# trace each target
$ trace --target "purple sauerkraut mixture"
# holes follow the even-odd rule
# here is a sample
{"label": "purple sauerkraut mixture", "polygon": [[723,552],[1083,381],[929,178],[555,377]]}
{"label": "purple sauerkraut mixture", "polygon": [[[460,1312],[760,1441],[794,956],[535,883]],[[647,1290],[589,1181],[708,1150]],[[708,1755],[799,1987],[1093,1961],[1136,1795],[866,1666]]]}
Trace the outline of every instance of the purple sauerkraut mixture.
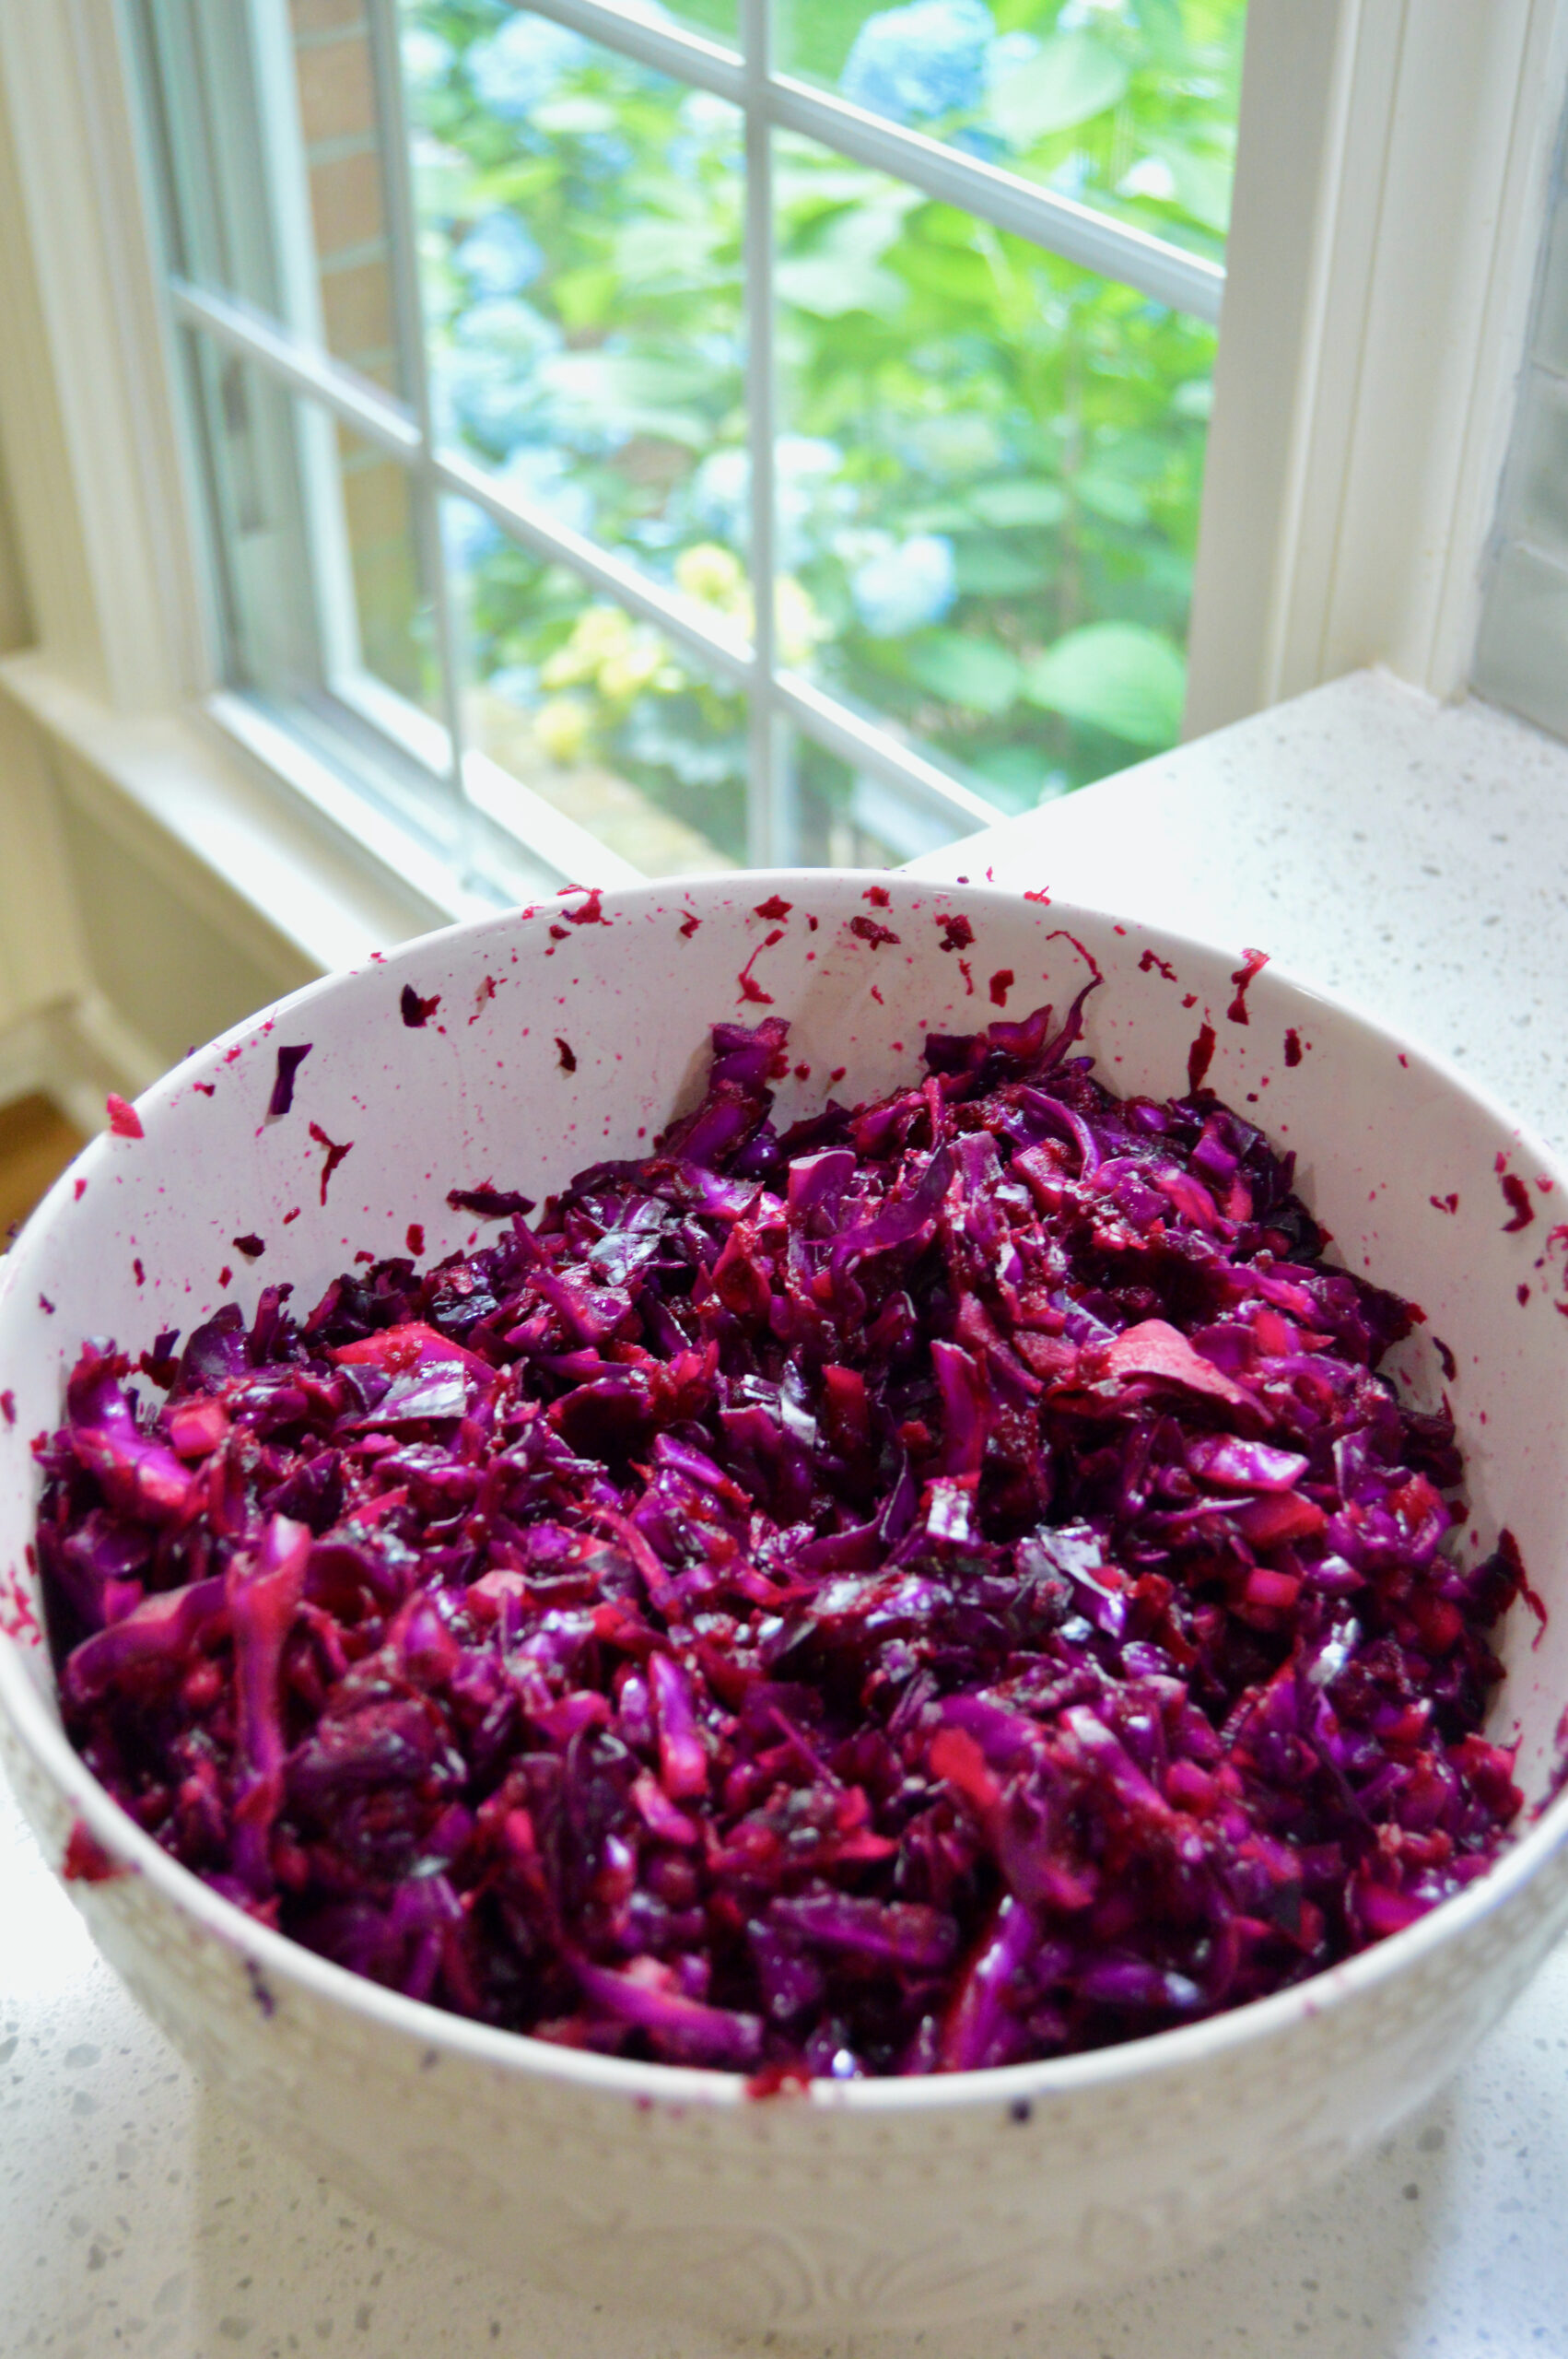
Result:
{"label": "purple sauerkraut mixture", "polygon": [[786,1071],[786,1023],[716,1026],[708,1095],[642,1158],[585,1169],[528,1226],[522,1199],[471,1189],[508,1222],[493,1241],[424,1271],[399,1258],[338,1278],[303,1318],[279,1285],[140,1358],[89,1342],[43,1461],[39,1546],[67,1730],[107,1790],[173,1856],[250,1914],[355,1971],[462,2014],[563,2043],[779,2079],[966,2070],[1082,2050],[1187,2022],[1295,1983],[1410,1922],[1486,1870],[1520,1805],[1511,1755],[1480,1732],[1498,1667],[1486,1636],[1523,1581],[1513,1542],[1468,1567],[1443,1546],[1464,1512],[1451,1415],[1405,1406],[1377,1365],[1419,1312],[1321,1258],[1327,1239],[1291,1189],[1293,1161],[1205,1089],[1165,1104],[1113,1096],[1074,1050],[1080,1007],[925,1041],[923,1078],[852,1111],[835,1103],[778,1136],[768,1084]]}

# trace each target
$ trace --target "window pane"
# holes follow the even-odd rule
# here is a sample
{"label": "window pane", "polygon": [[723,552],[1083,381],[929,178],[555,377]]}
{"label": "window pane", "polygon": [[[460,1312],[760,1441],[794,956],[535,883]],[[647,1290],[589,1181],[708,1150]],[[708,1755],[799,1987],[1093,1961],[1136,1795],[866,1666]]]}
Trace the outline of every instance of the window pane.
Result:
{"label": "window pane", "polygon": [[791,135],[778,141],[779,358],[784,432],[778,443],[779,638],[788,660],[933,748],[1009,811],[1026,807],[1176,740],[1183,704],[1185,640],[1214,340],[1212,330]]}
{"label": "window pane", "polygon": [[683,548],[738,541],[729,521],[717,533],[711,481],[744,464],[741,268],[743,192],[743,138],[739,113],[522,9],[474,38],[482,12],[427,6],[417,11],[422,34],[444,25],[451,61],[416,92],[415,182],[438,429],[572,527],[623,548],[666,579]]}
{"label": "window pane", "polygon": [[450,761],[427,550],[421,542],[409,477],[402,467],[342,428],[316,405],[296,399],[257,368],[198,335],[188,338],[213,534],[213,565],[223,627],[225,679],[300,726],[322,751],[420,827],[447,841],[453,826],[447,776]]}
{"label": "window pane", "polygon": [[348,568],[346,580],[339,573],[339,595],[352,600],[352,627],[345,632],[351,656],[380,683],[439,721],[444,710],[438,656],[428,551],[418,530],[411,478],[400,463],[366,444],[340,426],[335,437]]}
{"label": "window pane", "polygon": [[193,337],[193,364],[225,633],[224,672],[228,683],[287,701],[319,691],[324,686],[323,609],[311,557],[296,403],[258,368],[199,337]]}
{"label": "window pane", "polygon": [[193,283],[265,311],[373,381],[406,396],[401,369],[374,44],[365,0],[247,0],[247,5],[209,6],[207,0],[144,0],[143,22],[158,117],[172,254],[177,268]]}
{"label": "window pane", "polygon": [[802,733],[790,733],[788,776],[798,835],[798,858],[803,865],[883,867],[898,864],[973,832],[971,821],[964,817],[942,818],[908,792],[868,772],[858,771]]}
{"label": "window pane", "polygon": [[443,505],[443,536],[457,598],[465,663],[463,707],[467,743],[649,875],[681,874],[743,863],[746,845],[747,699],[742,692],[717,681],[656,629],[596,594],[568,568],[539,562],[468,502],[452,499]]}
{"label": "window pane", "polygon": [[778,64],[788,72],[830,88],[854,102],[1198,251],[1218,256],[1228,226],[1246,0],[908,0],[908,5],[879,8],[872,0],[778,0]]}
{"label": "window pane", "polygon": [[714,41],[731,46],[737,44],[739,33],[737,0],[684,0],[684,4],[671,11],[683,24]]}

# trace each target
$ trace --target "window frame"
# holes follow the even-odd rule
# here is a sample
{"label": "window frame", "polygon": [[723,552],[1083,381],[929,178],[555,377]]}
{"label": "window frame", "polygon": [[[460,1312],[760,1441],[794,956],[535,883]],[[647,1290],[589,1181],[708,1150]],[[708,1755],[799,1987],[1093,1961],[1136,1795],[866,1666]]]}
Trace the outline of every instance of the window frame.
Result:
{"label": "window frame", "polygon": [[[559,561],[598,593],[654,627],[713,676],[745,694],[750,716],[747,859],[753,866],[788,864],[793,852],[786,734],[799,731],[955,836],[996,822],[997,804],[881,722],[778,663],[773,602],[758,596],[750,645],[726,635],[714,615],[591,536],[566,528],[544,503],[518,494],[456,447],[438,447],[413,258],[418,232],[410,183],[404,97],[398,63],[396,0],[365,0],[384,145],[387,238],[397,279],[402,399],[357,378],[326,352],[311,287],[300,287],[284,213],[296,214],[303,153],[283,54],[285,0],[250,0],[260,87],[275,119],[263,147],[284,160],[269,180],[287,192],[276,225],[278,299],[270,315],[172,271],[166,297],[176,327],[216,342],[313,405],[298,436],[307,473],[317,418],[325,411],[407,470],[419,540],[427,549],[445,696],[447,749],[433,760],[431,733],[419,713],[404,712],[372,682],[327,677],[329,690],[392,729],[405,750],[444,776],[460,830],[464,814],[509,811],[518,833],[538,852],[543,798],[519,794],[497,766],[468,752],[457,681],[457,634],[436,514],[443,494],[465,499],[544,561]],[[673,24],[626,16],[609,0],[530,0],[531,11],[736,108],[742,119],[746,173],[744,257],[748,447],[755,461],[776,445],[773,135],[792,131],[1023,237],[1050,253],[1213,325],[1223,297],[1224,272],[1216,263],[773,69],[770,0],[740,0],[735,50]],[[753,580],[773,579],[778,484],[771,464],[752,464],[748,530]],[[328,539],[333,487],[319,464],[307,520],[313,543]],[[568,871],[605,861],[592,839],[578,840]],[[325,623],[333,612],[330,581],[317,584]],[[557,816],[544,839],[573,846]]]}
{"label": "window frame", "polygon": [[[1459,19],[1436,0],[1251,0],[1236,194],[1194,601],[1187,734],[1371,661],[1445,696],[1463,687],[1562,96],[1568,0],[1495,0]],[[216,333],[212,297],[165,296],[155,268],[125,24],[118,0],[19,0],[0,18],[0,309],[17,326],[0,352],[0,432],[38,645],[0,660],[0,698],[118,794],[145,833],[174,838],[187,876],[202,871],[225,905],[243,902],[263,937],[319,968],[483,904],[462,877],[220,686],[176,405],[175,311],[195,301]],[[828,111],[864,159],[908,177],[910,153],[948,189],[951,160],[934,143],[848,108],[804,85],[786,90],[781,115],[810,133]],[[876,767],[876,732],[824,712],[801,681],[796,717],[858,766]],[[1446,349],[1422,385],[1400,384],[1399,334],[1422,315],[1442,319]],[[650,612],[645,581],[612,552],[583,544],[579,569],[636,612]],[[447,480],[527,540],[539,520],[449,457]],[[543,868],[612,877],[614,859],[565,820]],[[378,432],[404,431],[395,411],[338,371],[332,393]],[[706,50],[698,36],[617,22],[626,51]],[[603,0],[539,0],[545,12],[591,36],[604,29]],[[275,359],[318,393],[321,361],[282,340]],[[185,792],[164,792],[150,748],[178,744]],[[1357,490],[1391,468],[1400,495],[1360,515]],[[714,53],[703,86],[750,71]],[[253,851],[266,839],[264,895]]]}
{"label": "window frame", "polygon": [[1568,8],[1562,0],[1489,0],[1483,8],[1453,8],[1441,0],[1251,0],[1233,222],[1189,636],[1189,686],[1184,735],[1198,735],[1357,668],[1379,663],[1444,701],[1468,690],[1568,75]]}

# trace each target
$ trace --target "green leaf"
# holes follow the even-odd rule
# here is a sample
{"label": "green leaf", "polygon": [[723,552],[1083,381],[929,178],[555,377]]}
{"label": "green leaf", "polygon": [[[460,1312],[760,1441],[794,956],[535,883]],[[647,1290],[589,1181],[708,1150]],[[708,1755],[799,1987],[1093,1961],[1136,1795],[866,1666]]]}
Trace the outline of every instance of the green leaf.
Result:
{"label": "green leaf", "polygon": [[1191,379],[1176,386],[1171,396],[1171,408],[1180,417],[1206,422],[1211,414],[1213,388],[1211,377]]}
{"label": "green leaf", "polygon": [[[560,176],[560,163],[552,156],[514,161],[475,176],[471,192],[471,209],[476,213],[497,207],[524,207],[530,200],[555,186]],[[423,150],[416,149],[415,173],[422,173],[427,167],[417,159]],[[437,171],[441,168],[438,150]]]}
{"label": "green leaf", "polygon": [[702,359],[598,350],[557,353],[542,363],[539,374],[552,393],[613,417],[627,406],[677,404],[711,394],[716,383],[716,371]]}
{"label": "green leaf", "polygon": [[954,500],[946,500],[906,511],[901,519],[902,528],[907,534],[927,533],[961,534],[973,529],[974,517],[969,508]]}
{"label": "green leaf", "polygon": [[921,244],[907,238],[891,258],[899,271],[916,288],[937,299],[943,306],[948,319],[968,309],[977,319],[983,319],[992,301],[994,290],[989,270],[983,257],[971,250]]}
{"label": "green leaf", "polygon": [[1068,788],[1066,774],[1054,767],[1044,750],[1021,743],[992,748],[971,757],[969,767],[983,781],[997,802],[1009,811],[1020,812],[1034,808],[1039,802],[1053,798]]}
{"label": "green leaf", "polygon": [[1228,229],[1235,159],[1172,140],[1158,142],[1156,150],[1171,167],[1175,186],[1175,202],[1192,218],[1223,237]]}
{"label": "green leaf", "polygon": [[1004,711],[1019,693],[1022,673],[1015,657],[993,642],[955,631],[937,630],[912,639],[905,651],[908,673],[918,685],[942,699],[989,715]]}
{"label": "green leaf", "polygon": [[907,299],[903,283],[881,265],[882,258],[899,238],[905,206],[900,203],[878,204],[837,213],[805,245],[778,263],[775,279],[784,301],[818,317],[836,318],[857,310],[890,317],[902,308]]}
{"label": "green leaf", "polygon": [[619,230],[614,246],[614,264],[625,287],[640,292],[705,290],[734,283],[734,273],[717,269],[712,255],[723,234],[721,224],[674,221],[663,217],[650,215],[630,222]]}
{"label": "green leaf", "polygon": [[1074,479],[1074,489],[1081,502],[1094,512],[1115,523],[1134,526],[1146,522],[1149,511],[1144,495],[1136,484],[1105,465],[1085,467]]}
{"label": "green leaf", "polygon": [[991,112],[997,126],[1015,147],[1028,147],[1046,135],[1081,123],[1119,103],[1130,76],[1127,65],[1085,30],[1074,30],[1047,39],[1036,55],[1010,68],[992,97]]}
{"label": "green leaf", "polygon": [[774,274],[778,293],[784,302],[818,318],[836,319],[859,310],[889,318],[902,309],[908,297],[900,277],[874,264],[841,260],[827,254],[814,254],[779,262]]}
{"label": "green leaf", "polygon": [[1016,594],[1041,588],[1051,580],[1051,569],[1011,545],[984,534],[970,533],[954,537],[954,567],[956,586],[960,594],[1000,595]]}
{"label": "green leaf", "polygon": [[600,327],[607,321],[617,303],[621,292],[619,276],[612,267],[596,264],[558,271],[550,283],[549,299],[568,331]]}
{"label": "green leaf", "polygon": [[601,351],[568,352],[553,355],[540,365],[536,378],[543,391],[583,417],[625,436],[644,435],[673,442],[696,451],[711,445],[713,423],[700,406],[716,390],[715,375],[701,363]]}
{"label": "green leaf", "polygon": [[[774,170],[773,183],[775,202],[781,217],[789,219],[798,208],[813,215],[836,206],[888,203],[892,193],[880,174],[860,167],[839,164],[806,167],[792,166],[781,158]],[[912,189],[896,193],[901,208],[907,210],[923,201],[921,192]]]}
{"label": "green leaf", "polygon": [[603,100],[579,94],[565,94],[541,102],[533,108],[531,119],[532,126],[552,135],[590,135],[612,132],[618,126],[614,109]]}
{"label": "green leaf", "polygon": [[819,249],[849,260],[881,260],[904,233],[908,197],[919,198],[919,191],[894,191],[890,197],[841,212],[819,238]]}
{"label": "green leaf", "polygon": [[1059,522],[1065,511],[1065,496],[1058,484],[1037,479],[1019,478],[981,485],[969,494],[969,505],[976,515],[988,523],[1003,528],[1018,526],[1052,527]]}
{"label": "green leaf", "polygon": [[1179,734],[1186,685],[1184,659],[1168,640],[1140,624],[1104,621],[1070,631],[1029,666],[1022,692],[1031,702],[1141,746],[1160,747],[1174,743]]}
{"label": "green leaf", "polygon": [[428,141],[415,150],[414,176],[417,205],[422,219],[462,218],[468,214],[486,209],[486,198],[482,176],[474,172],[464,156]]}

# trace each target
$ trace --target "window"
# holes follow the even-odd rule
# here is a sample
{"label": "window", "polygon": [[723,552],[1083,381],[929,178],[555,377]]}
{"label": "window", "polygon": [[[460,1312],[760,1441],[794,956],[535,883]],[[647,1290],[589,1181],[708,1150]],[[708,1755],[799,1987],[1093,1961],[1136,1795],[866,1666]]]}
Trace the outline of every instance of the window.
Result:
{"label": "window", "polygon": [[[381,76],[409,120],[412,83],[384,73],[401,29],[384,0],[203,1],[182,43],[163,0],[26,0],[0,17],[0,1022],[72,1003],[115,1016],[110,1085],[133,1094],[191,1036],[193,975],[228,973],[214,1020],[388,942],[584,874],[607,882],[659,862],[633,827],[691,824],[661,769],[636,767],[613,730],[573,765],[539,757],[521,651],[492,626],[514,546],[557,589],[652,627],[711,673],[771,767],[745,817],[797,827],[802,855],[887,859],[1033,791],[980,768],[1016,721],[1107,767],[1145,748],[1019,698],[991,715],[899,680],[902,654],[987,634],[1003,594],[957,590],[980,534],[912,502],[869,520],[899,547],[922,534],[953,543],[954,603],[900,640],[817,640],[804,667],[761,680],[713,598],[680,593],[673,557],[593,529],[569,539],[557,481],[523,487],[433,413],[429,436],[402,358],[409,311],[392,271],[420,266],[414,191],[389,171]],[[1370,663],[1443,698],[1466,691],[1568,75],[1568,0],[1456,9],[1433,0],[1250,0],[1211,419],[1182,419],[1182,448],[1205,473],[1187,646],[1186,734],[1210,729]],[[872,12],[859,0],[774,20],[778,71],[761,79],[743,18],[551,0],[549,21],[704,100],[766,122],[773,170],[793,137],[941,205],[963,174],[974,223],[1047,274],[1091,271],[1113,301],[1193,320],[1198,298],[1142,288],[1104,243],[1060,255],[984,208],[1043,204],[1053,230],[1101,241],[1141,223],[1180,270],[1217,277],[1218,232],[1184,208],[1180,175],[1139,170],[1136,59],[1124,104],[1045,138],[1036,178],[975,148],[984,120],[882,114],[844,96],[845,68]],[[1175,612],[1134,608],[1128,548],[1169,547],[1164,594],[1185,595],[1186,539],[1163,504],[1101,544],[1119,560],[1105,612],[1177,642]],[[302,61],[352,34],[369,66],[369,132],[308,111]],[[436,572],[444,500],[476,506],[500,535],[477,569]],[[112,884],[138,909],[156,886],[170,898],[150,945],[99,906]],[[311,196],[360,205],[359,253],[317,236]],[[780,302],[775,426],[835,440],[798,411]],[[1049,557],[1046,526],[988,526],[1007,556]],[[620,811],[624,856],[581,824],[590,790]],[[191,973],[155,991],[149,948],[187,939]],[[1089,6],[1050,26],[1099,45],[1127,37]],[[243,534],[228,551],[206,527],[221,491]],[[263,68],[288,100],[257,144]],[[457,51],[521,12],[502,9],[462,38],[410,17]],[[75,882],[64,848],[91,835],[101,857]],[[196,88],[212,109],[200,146],[180,107]],[[453,589],[450,663],[442,656],[437,589]],[[832,573],[800,569],[819,609],[832,606]],[[812,20],[841,31],[826,56],[804,52]],[[1135,0],[1139,24],[1172,21],[1166,0]],[[1028,29],[991,0],[997,40]],[[447,330],[425,312],[427,371]],[[725,450],[758,431],[745,405]],[[874,260],[902,275],[903,236]],[[469,734],[453,758],[452,693]],[[846,569],[834,619],[854,607]],[[543,312],[548,278],[521,291]]]}
{"label": "window", "polygon": [[541,8],[449,0],[135,0],[131,17],[222,677],[458,873],[509,892],[577,874],[675,874],[730,863],[897,861],[1176,740],[1234,153],[1245,0],[550,0]]}

